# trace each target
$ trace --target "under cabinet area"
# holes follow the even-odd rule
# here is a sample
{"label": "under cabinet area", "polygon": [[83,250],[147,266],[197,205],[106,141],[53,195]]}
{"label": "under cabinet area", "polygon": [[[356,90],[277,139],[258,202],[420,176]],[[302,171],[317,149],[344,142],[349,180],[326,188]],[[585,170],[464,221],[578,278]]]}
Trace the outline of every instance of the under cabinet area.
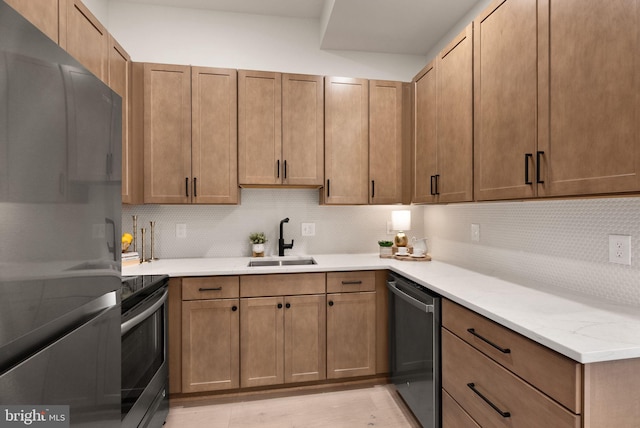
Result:
{"label": "under cabinet area", "polygon": [[466,421],[464,426],[499,427],[562,427],[583,428],[636,426],[640,411],[637,404],[640,396],[637,386],[640,359],[581,364],[568,358],[451,301],[443,299],[442,318],[442,362],[443,428],[458,428],[460,421]]}

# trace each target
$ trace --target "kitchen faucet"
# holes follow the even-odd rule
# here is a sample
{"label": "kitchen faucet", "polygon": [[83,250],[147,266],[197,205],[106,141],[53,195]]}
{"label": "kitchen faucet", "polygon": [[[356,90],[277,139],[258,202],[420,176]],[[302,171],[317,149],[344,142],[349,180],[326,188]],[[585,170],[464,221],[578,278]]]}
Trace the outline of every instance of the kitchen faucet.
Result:
{"label": "kitchen faucet", "polygon": [[285,244],[283,234],[283,223],[287,223],[289,222],[289,218],[284,218],[286,219],[281,220],[279,229],[278,254],[280,256],[284,256],[284,250],[287,249],[292,249],[294,244],[293,238],[290,244]]}

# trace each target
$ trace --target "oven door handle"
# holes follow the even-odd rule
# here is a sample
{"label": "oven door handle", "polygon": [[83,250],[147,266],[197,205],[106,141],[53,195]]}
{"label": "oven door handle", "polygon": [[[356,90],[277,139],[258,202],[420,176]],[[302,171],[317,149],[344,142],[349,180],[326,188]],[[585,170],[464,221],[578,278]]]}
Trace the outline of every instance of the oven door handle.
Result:
{"label": "oven door handle", "polygon": [[398,297],[408,303],[424,312],[429,313],[429,312],[434,313],[434,305],[429,305],[422,302],[404,293],[396,287],[396,281],[387,281],[388,289]]}
{"label": "oven door handle", "polygon": [[145,309],[140,313],[129,320],[121,324],[121,335],[123,336],[129,331],[133,328],[141,323],[149,317],[155,312],[166,302],[168,295],[168,290],[165,290],[161,297],[152,304],[152,305]]}

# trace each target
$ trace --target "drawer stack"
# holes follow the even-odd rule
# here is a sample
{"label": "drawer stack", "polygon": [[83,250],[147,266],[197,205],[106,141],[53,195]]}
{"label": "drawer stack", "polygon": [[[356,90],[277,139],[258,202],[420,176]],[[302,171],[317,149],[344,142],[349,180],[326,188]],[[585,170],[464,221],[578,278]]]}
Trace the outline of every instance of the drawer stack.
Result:
{"label": "drawer stack", "polygon": [[465,426],[496,427],[532,427],[577,428],[581,426],[582,372],[580,364],[448,300],[443,300],[442,360],[443,408],[443,427],[458,427],[462,420]]}

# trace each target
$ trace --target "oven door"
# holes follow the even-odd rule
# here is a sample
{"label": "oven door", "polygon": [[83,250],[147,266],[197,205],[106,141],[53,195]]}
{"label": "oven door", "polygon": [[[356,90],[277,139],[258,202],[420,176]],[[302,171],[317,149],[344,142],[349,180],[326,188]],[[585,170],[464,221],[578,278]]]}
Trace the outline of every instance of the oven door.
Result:
{"label": "oven door", "polygon": [[168,371],[166,345],[167,339],[167,287],[162,287],[122,316],[121,332],[122,346],[122,408],[121,412],[123,428],[135,427],[162,426],[168,412]]}

